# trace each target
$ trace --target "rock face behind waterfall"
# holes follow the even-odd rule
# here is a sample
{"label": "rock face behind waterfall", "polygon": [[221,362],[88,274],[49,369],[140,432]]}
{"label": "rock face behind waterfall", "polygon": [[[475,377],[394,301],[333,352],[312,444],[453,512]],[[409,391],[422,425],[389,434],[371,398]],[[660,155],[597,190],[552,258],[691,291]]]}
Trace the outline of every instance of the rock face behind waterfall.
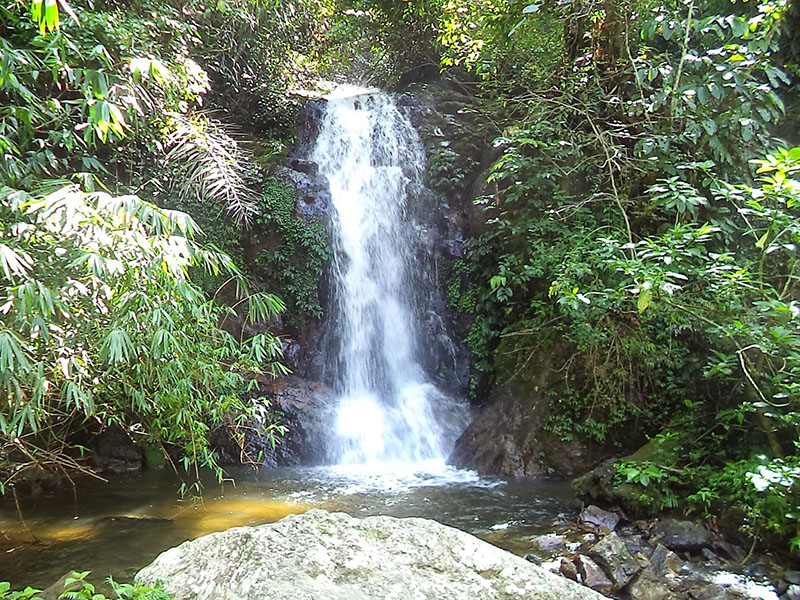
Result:
{"label": "rock face behind waterfall", "polygon": [[[421,137],[427,162],[423,182],[410,183],[407,191],[416,216],[420,246],[427,259],[439,265],[464,257],[463,240],[482,232],[484,218],[481,210],[473,205],[472,198],[484,192],[473,188],[481,170],[491,164],[491,157],[482,156],[488,145],[469,113],[470,100],[445,84],[415,85],[412,90],[395,97],[400,112],[408,118]],[[435,289],[421,304],[427,308],[420,324],[427,343],[420,348],[420,358],[428,375],[449,392],[465,395],[469,382],[469,352],[460,341],[467,336],[472,319],[445,306],[444,298],[447,289]],[[328,181],[311,156],[326,112],[327,100],[321,98],[308,101],[299,115],[297,126],[297,140],[285,164],[275,168],[273,176],[295,188],[297,195],[293,211],[305,219],[318,219],[330,226],[334,213]],[[320,297],[326,314],[321,323],[311,323],[302,339],[297,361],[290,365],[295,374],[314,380],[323,380],[328,358],[319,348],[331,317],[334,273],[328,273],[320,283]]]}
{"label": "rock face behind waterfall", "polygon": [[146,583],[163,582],[166,590],[174,594],[177,600],[395,600],[456,600],[469,599],[494,600],[600,600],[602,596],[463,532],[423,518],[399,519],[383,516],[357,519],[341,513],[313,510],[301,515],[292,515],[276,523],[257,527],[241,527],[199,538],[165,552],[138,574],[137,579]]}
{"label": "rock face behind waterfall", "polygon": [[533,389],[533,384],[527,387],[511,383],[497,388],[491,395],[487,404],[457,440],[448,462],[456,467],[474,470],[483,475],[497,475],[519,478],[552,475],[569,477],[584,473],[605,457],[604,450],[595,444],[562,440],[544,427],[548,411],[548,398]]}

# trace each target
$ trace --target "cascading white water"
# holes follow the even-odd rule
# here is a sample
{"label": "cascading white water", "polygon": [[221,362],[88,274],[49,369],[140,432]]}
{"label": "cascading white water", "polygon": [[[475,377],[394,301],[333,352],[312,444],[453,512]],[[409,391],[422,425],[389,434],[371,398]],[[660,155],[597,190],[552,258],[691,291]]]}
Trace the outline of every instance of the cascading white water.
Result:
{"label": "cascading white water", "polygon": [[388,95],[376,91],[348,87],[340,89],[329,97],[312,157],[329,183],[333,208],[335,302],[332,308],[333,334],[337,348],[335,383],[340,394],[332,460],[341,464],[366,464],[389,461],[411,463],[443,461],[465,421],[465,409],[434,386],[427,378],[419,361],[418,288],[427,279],[419,273],[430,266],[419,258],[419,228],[408,205],[408,189],[421,185],[425,161],[423,147],[415,130]]}

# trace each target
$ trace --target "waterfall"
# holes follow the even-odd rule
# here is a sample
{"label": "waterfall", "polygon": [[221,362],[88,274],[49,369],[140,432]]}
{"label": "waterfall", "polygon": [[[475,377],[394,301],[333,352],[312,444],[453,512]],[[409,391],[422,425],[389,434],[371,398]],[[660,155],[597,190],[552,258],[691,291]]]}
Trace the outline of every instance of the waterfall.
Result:
{"label": "waterfall", "polygon": [[420,361],[422,303],[432,289],[432,259],[423,249],[411,191],[422,188],[425,161],[424,148],[415,130],[388,94],[349,87],[340,89],[329,97],[311,157],[329,184],[333,209],[334,299],[327,318],[333,321],[328,333],[335,348],[334,383],[339,398],[331,446],[332,462],[342,464],[364,464],[390,462],[415,463],[444,461],[467,416],[465,407],[432,384]]}

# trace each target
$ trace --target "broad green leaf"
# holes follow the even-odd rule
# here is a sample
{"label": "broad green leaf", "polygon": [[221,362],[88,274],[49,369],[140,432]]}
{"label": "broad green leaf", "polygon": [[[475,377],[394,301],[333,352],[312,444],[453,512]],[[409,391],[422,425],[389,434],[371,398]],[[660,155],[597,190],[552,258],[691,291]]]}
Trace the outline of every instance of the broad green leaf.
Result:
{"label": "broad green leaf", "polygon": [[642,313],[650,306],[652,298],[652,292],[650,288],[642,288],[638,295],[637,302],[637,307],[640,314]]}

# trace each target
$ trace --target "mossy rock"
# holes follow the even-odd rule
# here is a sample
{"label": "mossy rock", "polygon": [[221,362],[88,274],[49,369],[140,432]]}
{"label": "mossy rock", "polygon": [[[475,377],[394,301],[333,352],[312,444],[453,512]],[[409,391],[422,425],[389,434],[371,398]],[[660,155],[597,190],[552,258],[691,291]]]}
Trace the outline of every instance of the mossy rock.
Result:
{"label": "mossy rock", "polygon": [[657,435],[625,459],[635,462],[649,462],[668,465],[672,465],[676,463],[681,449],[684,443],[682,435]]}
{"label": "mossy rock", "polygon": [[618,505],[634,515],[646,515],[651,514],[662,506],[664,499],[662,493],[654,485],[645,490],[641,485],[634,483],[614,483],[617,478],[617,464],[622,461],[628,461],[641,463],[645,462],[670,465],[675,463],[683,441],[680,435],[663,436],[659,434],[629,456],[622,458],[610,458],[594,469],[572,481],[572,488],[576,496],[587,501],[605,503],[609,505]]}

